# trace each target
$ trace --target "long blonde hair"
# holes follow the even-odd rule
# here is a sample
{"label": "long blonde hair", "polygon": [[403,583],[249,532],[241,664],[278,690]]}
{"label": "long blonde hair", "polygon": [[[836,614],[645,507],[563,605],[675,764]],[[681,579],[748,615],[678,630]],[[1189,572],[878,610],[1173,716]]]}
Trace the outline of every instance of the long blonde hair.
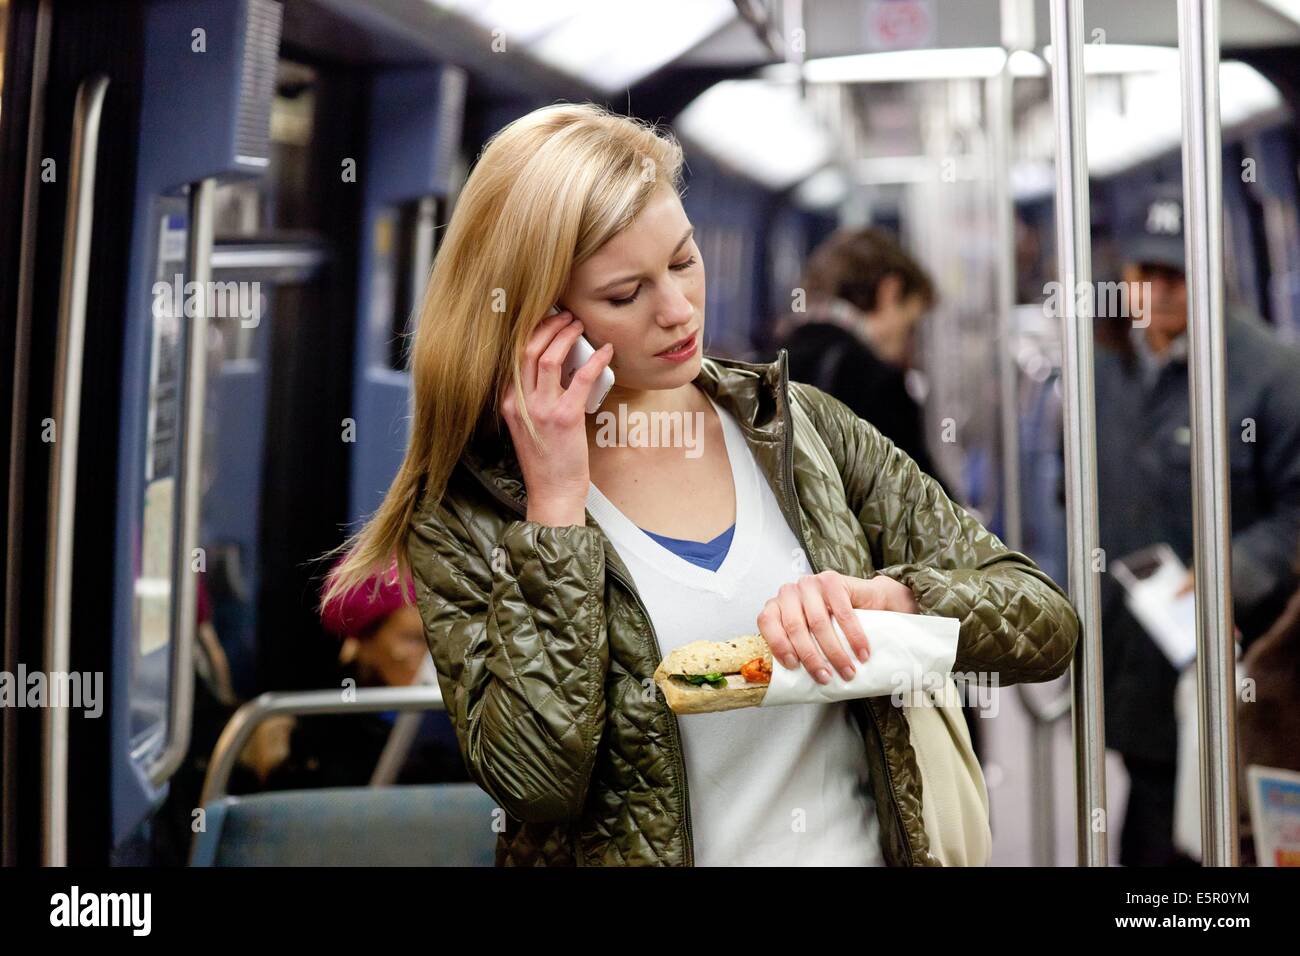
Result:
{"label": "long blonde hair", "polygon": [[[348,552],[330,575],[321,605],[342,598],[396,559],[402,572],[409,572],[406,540],[422,481],[436,506],[481,417],[489,407],[498,416],[499,391],[508,375],[522,394],[520,362],[527,341],[566,287],[572,270],[633,221],[660,188],[681,189],[682,151],[672,135],[644,122],[588,104],[559,104],[538,109],[505,126],[489,140],[461,191],[427,284],[411,351],[413,414],[405,457],[379,508],[359,532],[330,553]],[[521,402],[521,417],[530,435],[537,437],[535,426]]]}

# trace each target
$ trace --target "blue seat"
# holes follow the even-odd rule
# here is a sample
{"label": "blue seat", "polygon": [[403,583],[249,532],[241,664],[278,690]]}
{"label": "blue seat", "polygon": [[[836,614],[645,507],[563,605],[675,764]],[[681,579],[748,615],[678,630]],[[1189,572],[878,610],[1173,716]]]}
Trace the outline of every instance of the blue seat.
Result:
{"label": "blue seat", "polygon": [[191,861],[192,866],[493,866],[495,861],[494,801],[473,783],[281,791],[245,796],[224,796],[207,807],[205,832],[197,834]]}

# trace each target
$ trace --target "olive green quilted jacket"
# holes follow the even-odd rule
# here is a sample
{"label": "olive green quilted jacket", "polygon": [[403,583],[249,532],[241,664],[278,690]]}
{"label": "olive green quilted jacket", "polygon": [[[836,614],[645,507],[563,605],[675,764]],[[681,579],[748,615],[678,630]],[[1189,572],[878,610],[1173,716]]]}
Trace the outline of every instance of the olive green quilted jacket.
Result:
{"label": "olive green quilted jacket", "polygon": [[[478,429],[437,508],[422,493],[407,541],[419,607],[447,707],[470,775],[501,807],[497,865],[694,865],[688,786],[678,723],[651,679],[662,654],[647,614],[617,553],[590,515],[585,526],[552,527],[526,520],[526,492],[507,429]],[[954,671],[996,674],[999,684],[1049,680],[1068,669],[1078,633],[1078,618],[1060,588],[1027,558],[1007,549],[875,428],[826,393],[806,384],[789,382],[784,349],[772,364],[705,358],[696,383],[736,418],[814,572],[829,568],[857,578],[883,573],[911,587],[923,613],[955,617],[962,623]],[[851,701],[868,757],[885,861],[890,865],[934,865],[923,824],[920,778],[904,712],[885,697]]]}

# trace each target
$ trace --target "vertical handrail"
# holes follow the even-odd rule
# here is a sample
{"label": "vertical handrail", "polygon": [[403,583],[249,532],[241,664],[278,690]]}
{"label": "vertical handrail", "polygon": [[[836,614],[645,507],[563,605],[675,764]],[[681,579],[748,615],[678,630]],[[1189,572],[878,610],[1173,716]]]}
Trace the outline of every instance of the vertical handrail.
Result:
{"label": "vertical handrail", "polygon": [[[71,671],[71,608],[80,411],[98,143],[108,76],[94,75],[78,86],[73,116],[67,206],[64,226],[52,416],[57,430],[51,452],[48,527],[44,655],[47,678]],[[53,706],[44,709],[42,756],[42,852],[45,866],[66,866],[69,734],[69,707]]]}
{"label": "vertical handrail", "polygon": [[1014,219],[1010,183],[1013,78],[1008,57],[1001,71],[987,81],[993,169],[993,200],[995,208],[996,283],[996,339],[998,360],[1001,449],[1003,537],[1007,546],[1019,552],[1023,547],[1018,399],[1018,368],[1015,351],[1017,343],[1014,324],[1015,286],[1015,252]]}
{"label": "vertical handrail", "polygon": [[[1004,542],[1014,550],[1024,550],[1017,350],[1018,340],[1015,322],[1016,278],[1015,209],[1010,183],[1014,136],[1014,77],[1011,54],[1034,47],[1035,22],[1032,0],[1000,0],[1000,40],[1006,56],[1000,71],[987,82],[986,99],[990,135],[997,263],[996,284],[996,331],[1000,396]],[[1025,685],[1017,685],[1018,696],[1031,721],[1031,780],[1037,783],[1031,795],[1032,851],[1034,866],[1055,866],[1055,809],[1053,745],[1055,722],[1069,712],[1068,693],[1043,706],[1038,703]]]}
{"label": "vertical handrail", "polygon": [[1051,37],[1055,56],[1051,74],[1056,131],[1056,221],[1058,272],[1062,321],[1066,495],[1070,595],[1080,618],[1081,632],[1071,670],[1076,777],[1077,855],[1081,865],[1104,866],[1107,860],[1104,731],[1098,559],[1099,547],[1092,314],[1091,295],[1076,295],[1077,290],[1091,290],[1090,224],[1083,80],[1083,20],[1081,0],[1050,0]]}
{"label": "vertical handrail", "polygon": [[1031,848],[1034,866],[1052,867],[1056,865],[1055,821],[1056,817],[1054,755],[1053,749],[1056,722],[1071,713],[1071,696],[1069,692],[1062,693],[1045,703],[1039,703],[1026,684],[1017,684],[1016,688],[1021,703],[1031,719],[1031,784],[1036,786],[1032,794]]}
{"label": "vertical handrail", "polygon": [[191,281],[197,283],[196,307],[186,334],[186,363],[181,402],[182,427],[178,477],[180,519],[174,537],[172,560],[172,594],[170,690],[166,745],[147,771],[154,786],[161,786],[181,766],[189,749],[194,699],[194,645],[197,626],[197,572],[191,568],[191,557],[199,546],[202,453],[207,374],[207,337],[210,301],[215,180],[209,178],[190,185],[187,257]]}
{"label": "vertical handrail", "polygon": [[1006,544],[1015,551],[1023,548],[1018,399],[1018,369],[1015,352],[1017,341],[1014,324],[1016,262],[1015,257],[1014,208],[1010,182],[1014,128],[1013,76],[1010,55],[1024,37],[1021,19],[1024,15],[1020,0],[1002,0],[1001,9],[1002,44],[1006,54],[1001,70],[986,81],[986,112],[989,131],[995,235],[994,252],[996,259],[995,292],[996,332],[1000,401],[1003,537]]}
{"label": "vertical handrail", "polygon": [[1179,0],[1178,15],[1183,117],[1183,170],[1189,318],[1192,479],[1198,699],[1203,862],[1211,867],[1238,865],[1234,627],[1231,601],[1230,516],[1222,259],[1222,186],[1218,74],[1219,50],[1217,0]]}
{"label": "vertical handrail", "polygon": [[1033,865],[1041,867],[1056,867],[1055,813],[1056,815],[1054,742],[1056,723],[1034,720],[1032,728],[1031,766],[1032,770],[1031,852],[1033,856]]}
{"label": "vertical handrail", "polygon": [[[6,569],[3,632],[5,673],[17,673],[19,658],[19,645],[22,539],[25,520],[24,484],[27,454],[26,441],[31,353],[32,305],[34,295],[41,166],[46,95],[51,45],[52,0],[40,0],[36,10],[31,52],[30,88],[27,106],[28,122],[15,311],[8,498],[5,550]],[[0,748],[0,866],[16,866],[19,858],[17,849],[18,735],[16,712],[8,712],[3,722],[3,743]]]}

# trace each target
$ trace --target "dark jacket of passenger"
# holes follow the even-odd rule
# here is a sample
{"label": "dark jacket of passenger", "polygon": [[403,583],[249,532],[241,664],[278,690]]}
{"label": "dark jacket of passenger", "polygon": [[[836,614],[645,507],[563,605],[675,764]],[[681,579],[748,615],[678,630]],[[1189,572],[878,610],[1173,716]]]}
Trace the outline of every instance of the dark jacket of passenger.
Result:
{"label": "dark jacket of passenger", "polygon": [[[1248,316],[1230,314],[1225,324],[1228,440],[1231,494],[1232,586],[1235,614],[1246,645],[1275,621],[1292,591],[1300,532],[1300,353],[1278,342],[1264,324]],[[1185,358],[1171,358],[1162,368],[1146,371],[1125,325],[1104,327],[1095,358],[1100,541],[1108,563],[1142,548],[1164,541],[1190,569],[1194,560],[1188,366]],[[1172,665],[1124,606],[1123,589],[1109,573],[1101,579],[1106,745],[1127,754],[1173,762],[1177,748],[1173,701],[1177,675]]]}
{"label": "dark jacket of passenger", "polygon": [[[812,318],[788,331],[782,342],[788,351],[790,379],[812,384],[845,403],[857,416],[870,422],[917,463],[921,470],[945,485],[934,466],[926,443],[922,410],[906,388],[904,370],[880,359],[868,345],[850,331],[833,322]],[[945,494],[952,491],[945,486]]]}

